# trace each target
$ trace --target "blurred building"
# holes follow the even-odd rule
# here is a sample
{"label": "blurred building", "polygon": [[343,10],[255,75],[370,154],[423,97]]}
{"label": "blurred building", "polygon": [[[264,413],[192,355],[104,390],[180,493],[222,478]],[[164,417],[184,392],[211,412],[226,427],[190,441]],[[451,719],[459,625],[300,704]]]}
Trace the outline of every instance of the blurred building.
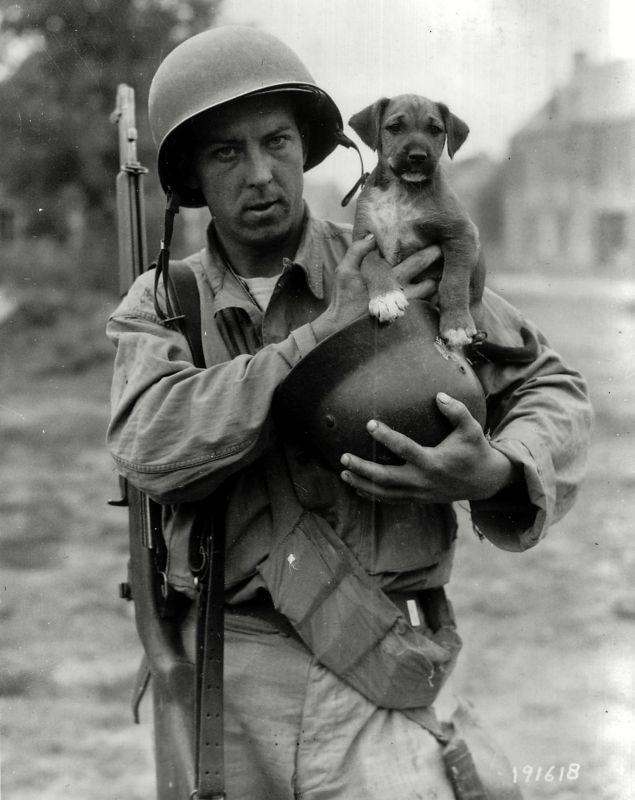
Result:
{"label": "blurred building", "polygon": [[495,161],[486,154],[480,153],[473,156],[445,162],[444,167],[453,189],[479,229],[480,239],[486,254],[498,251],[503,236],[504,204],[503,192],[505,176],[505,165]]}
{"label": "blurred building", "polygon": [[18,233],[18,214],[17,203],[5,192],[3,187],[0,186],[0,244],[14,241]]}
{"label": "blurred building", "polygon": [[330,220],[334,222],[352,224],[357,200],[360,194],[356,194],[355,199],[343,208],[341,204],[342,199],[350,187],[342,188],[333,182],[324,181],[314,179],[312,175],[306,175],[304,189],[304,197],[308,204],[312,214],[316,217]]}
{"label": "blurred building", "polygon": [[604,270],[612,274],[635,277],[635,62],[621,61],[599,64],[590,62],[579,52],[574,58],[574,68],[570,82],[558,91],[512,139],[504,184],[505,206],[504,246],[508,264],[518,267],[542,266],[560,270]]}

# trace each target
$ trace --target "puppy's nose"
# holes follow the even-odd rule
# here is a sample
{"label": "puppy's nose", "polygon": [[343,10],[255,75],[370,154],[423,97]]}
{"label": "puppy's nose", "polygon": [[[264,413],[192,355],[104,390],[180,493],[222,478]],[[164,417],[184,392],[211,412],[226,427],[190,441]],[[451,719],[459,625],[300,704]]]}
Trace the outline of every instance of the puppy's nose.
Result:
{"label": "puppy's nose", "polygon": [[411,165],[416,167],[421,166],[426,162],[428,158],[428,154],[424,151],[412,151],[407,155],[408,161]]}

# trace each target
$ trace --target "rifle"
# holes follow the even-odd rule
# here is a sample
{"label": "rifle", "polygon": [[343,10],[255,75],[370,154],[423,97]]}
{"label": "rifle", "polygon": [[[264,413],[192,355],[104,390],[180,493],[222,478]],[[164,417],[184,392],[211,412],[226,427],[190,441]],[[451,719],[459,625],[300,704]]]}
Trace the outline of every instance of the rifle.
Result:
{"label": "rifle", "polygon": [[[120,477],[121,498],[109,504],[128,507],[130,553],[127,582],[120,585],[120,597],[134,601],[136,626],[145,654],[139,670],[133,703],[134,719],[139,722],[138,708],[141,697],[151,677],[153,696],[157,795],[159,800],[181,800],[194,795],[196,787],[195,748],[196,706],[196,669],[184,652],[177,615],[168,600],[168,588],[165,573],[165,544],[163,538],[160,506]],[[118,125],[120,166],[116,181],[119,243],[119,292],[125,295],[135,279],[147,269],[147,252],[143,179],[148,170],[138,162],[134,90],[125,84],[119,84],[116,105],[110,120]]]}

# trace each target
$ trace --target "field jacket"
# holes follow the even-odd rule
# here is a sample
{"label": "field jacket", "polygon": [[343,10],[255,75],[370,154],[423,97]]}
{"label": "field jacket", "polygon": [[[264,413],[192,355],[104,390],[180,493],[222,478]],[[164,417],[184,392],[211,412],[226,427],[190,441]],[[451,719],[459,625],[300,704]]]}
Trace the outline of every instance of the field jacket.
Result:
{"label": "field jacket", "polygon": [[[317,343],[310,324],[327,306],[335,271],[352,239],[350,227],[314,219],[307,213],[302,239],[293,262],[286,262],[267,310],[263,314],[210,245],[186,260],[195,272],[201,296],[203,346],[208,368],[195,368],[184,336],[160,323],[153,307],[153,274],[141,275],[109,320],[108,335],[117,347],[112,388],[112,415],[107,440],[119,472],[165,507],[165,531],[169,550],[168,579],[175,588],[193,596],[194,587],[188,566],[188,539],[196,502],[224,482],[230,489],[226,518],[226,590],[229,603],[249,599],[263,583],[257,567],[268,557],[272,539],[271,499],[265,466],[267,454],[281,446],[270,415],[273,390]],[[521,551],[535,545],[572,504],[584,470],[591,416],[585,382],[576,371],[566,366],[534,326],[498,296],[486,290],[483,314],[476,324],[499,344],[521,345],[519,329],[523,324],[537,336],[541,350],[530,365],[477,364],[476,369],[486,394],[490,443],[520,467],[525,482],[488,500],[471,503],[472,520],[477,531],[503,549]],[[294,490],[301,505],[327,522],[365,570],[384,591],[408,591],[444,585],[449,579],[457,525],[452,506],[431,504],[376,504],[362,498],[304,449],[290,446],[285,454]],[[232,341],[243,354],[231,357]]]}

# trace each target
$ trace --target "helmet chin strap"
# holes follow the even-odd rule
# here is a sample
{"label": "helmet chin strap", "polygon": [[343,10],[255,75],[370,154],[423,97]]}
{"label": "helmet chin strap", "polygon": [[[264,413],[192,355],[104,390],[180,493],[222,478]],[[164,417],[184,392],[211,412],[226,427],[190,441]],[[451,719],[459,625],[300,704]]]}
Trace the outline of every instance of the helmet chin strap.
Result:
{"label": "helmet chin strap", "polygon": [[[164,228],[158,256],[155,265],[154,296],[154,304],[155,312],[163,325],[169,326],[182,319],[184,315],[177,315],[172,304],[168,289],[170,248],[174,224],[174,217],[179,211],[180,203],[178,193],[172,190],[168,193],[164,221]],[[162,281],[165,299],[165,309],[161,308],[158,299],[158,289],[160,280]]]}
{"label": "helmet chin strap", "polygon": [[338,130],[335,137],[338,144],[346,148],[351,148],[356,150],[360,160],[361,175],[354,185],[344,197],[341,202],[342,207],[346,207],[358,190],[363,187],[370,174],[365,171],[361,153],[357,145],[347,136],[340,130]]}

